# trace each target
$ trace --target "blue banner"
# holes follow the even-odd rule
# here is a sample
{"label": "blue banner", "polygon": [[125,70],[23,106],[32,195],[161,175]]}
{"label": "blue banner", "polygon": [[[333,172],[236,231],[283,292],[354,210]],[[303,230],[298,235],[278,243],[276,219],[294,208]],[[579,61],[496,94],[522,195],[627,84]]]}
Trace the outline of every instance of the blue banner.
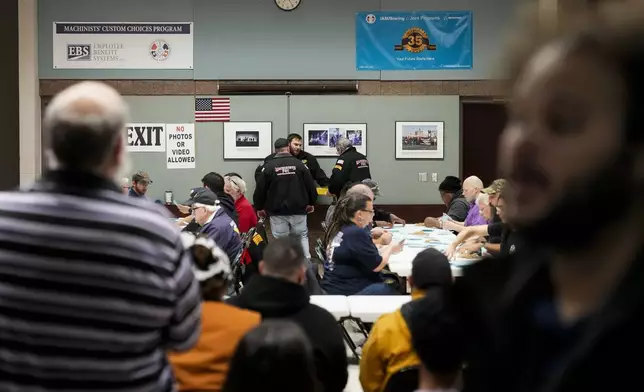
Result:
{"label": "blue banner", "polygon": [[473,26],[472,13],[468,11],[420,11],[416,12],[369,12],[356,14],[356,70],[425,70],[448,69],[471,69],[473,65]]}

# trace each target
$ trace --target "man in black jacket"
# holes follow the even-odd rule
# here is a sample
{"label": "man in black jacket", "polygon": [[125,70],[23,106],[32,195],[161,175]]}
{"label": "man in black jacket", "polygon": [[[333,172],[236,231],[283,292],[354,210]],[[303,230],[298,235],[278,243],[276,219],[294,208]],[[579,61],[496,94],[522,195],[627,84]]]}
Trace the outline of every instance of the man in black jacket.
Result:
{"label": "man in black jacket", "polygon": [[369,163],[366,156],[357,151],[348,138],[341,137],[336,144],[336,150],[339,156],[333,168],[329,184],[329,192],[339,198],[342,188],[348,183],[359,183],[366,179],[371,178]]}
{"label": "man in black jacket", "polygon": [[229,217],[237,224],[239,223],[238,215],[235,208],[234,199],[224,191],[225,182],[224,177],[219,174],[214,172],[210,172],[203,177],[201,181],[204,187],[210,189],[217,197],[218,203],[224,210]]}
{"label": "man in black jacket", "polygon": [[265,249],[264,257],[259,266],[260,275],[255,275],[244,288],[240,295],[229,300],[229,304],[261,313],[263,319],[288,319],[298,324],[307,335],[313,347],[317,374],[324,392],[340,392],[344,390],[348,376],[346,351],[341,330],[334,317],[327,311],[310,303],[309,295],[304,286],[307,267],[307,262],[297,237],[285,237],[271,242]]}
{"label": "man in black jacket", "polygon": [[255,208],[260,216],[270,215],[270,225],[272,234],[276,238],[292,235],[300,236],[305,255],[310,259],[310,255],[308,237],[307,214],[313,211],[313,207],[317,198],[317,192],[315,184],[308,168],[299,160],[290,154],[288,140],[281,138],[275,142],[275,148],[278,152],[275,157],[264,165],[258,178],[253,198]]}
{"label": "man in black jacket", "polygon": [[[307,166],[313,178],[320,187],[327,187],[329,184],[329,179],[324,171],[320,166],[315,156],[303,150],[302,149],[302,136],[296,133],[293,133],[288,136],[289,148],[289,152]],[[266,157],[261,165],[256,168],[255,175],[256,181],[264,165],[269,161],[275,157],[276,153],[273,153]]]}

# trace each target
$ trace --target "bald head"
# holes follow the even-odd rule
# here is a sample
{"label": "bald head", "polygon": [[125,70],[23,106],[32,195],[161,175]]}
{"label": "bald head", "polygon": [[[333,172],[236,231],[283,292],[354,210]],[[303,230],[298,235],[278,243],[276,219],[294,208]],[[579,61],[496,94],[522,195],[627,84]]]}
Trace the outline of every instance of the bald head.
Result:
{"label": "bald head", "polygon": [[113,172],[120,164],[120,155],[123,150],[123,136],[128,114],[127,106],[116,90],[105,84],[96,82],[83,82],[74,85],[64,90],[56,96],[47,107],[43,122],[43,128],[51,137],[51,150],[58,165],[64,168],[85,171],[98,171]]}
{"label": "bald head", "polygon": [[347,192],[346,196],[354,195],[358,195],[359,194],[364,195],[368,197],[372,200],[374,200],[374,194],[370,187],[364,184],[356,184],[351,187]]}
{"label": "bald head", "polygon": [[473,203],[476,199],[478,195],[483,189],[483,182],[478,177],[474,176],[470,176],[464,180],[462,187],[463,189],[463,195],[469,203]]}

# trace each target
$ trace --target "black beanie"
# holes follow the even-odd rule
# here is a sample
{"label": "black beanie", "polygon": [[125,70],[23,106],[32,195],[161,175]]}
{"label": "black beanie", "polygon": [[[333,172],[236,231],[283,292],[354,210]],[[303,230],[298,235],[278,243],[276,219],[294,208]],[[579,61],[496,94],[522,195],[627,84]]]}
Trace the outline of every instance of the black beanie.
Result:
{"label": "black beanie", "polygon": [[454,193],[460,191],[462,188],[461,180],[458,178],[454,176],[447,176],[439,186],[439,190],[442,191],[450,193]]}

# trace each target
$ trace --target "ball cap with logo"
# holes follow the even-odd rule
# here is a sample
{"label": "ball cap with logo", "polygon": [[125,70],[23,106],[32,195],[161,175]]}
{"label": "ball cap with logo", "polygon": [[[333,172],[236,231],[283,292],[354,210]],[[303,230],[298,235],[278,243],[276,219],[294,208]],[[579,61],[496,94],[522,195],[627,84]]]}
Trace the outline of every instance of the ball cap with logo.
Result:
{"label": "ball cap with logo", "polygon": [[212,206],[217,204],[217,197],[211,190],[207,188],[200,187],[198,188],[193,188],[190,193],[190,198],[185,202],[181,204],[189,206],[196,204],[208,205]]}
{"label": "ball cap with logo", "polygon": [[504,179],[495,179],[489,187],[483,189],[482,192],[485,193],[489,195],[494,195],[503,193],[503,191],[506,185],[506,180]]}
{"label": "ball cap with logo", "polygon": [[150,178],[149,174],[147,172],[141,171],[137,171],[132,177],[132,181],[136,183],[140,183],[142,182],[150,184],[154,183],[153,182]]}

